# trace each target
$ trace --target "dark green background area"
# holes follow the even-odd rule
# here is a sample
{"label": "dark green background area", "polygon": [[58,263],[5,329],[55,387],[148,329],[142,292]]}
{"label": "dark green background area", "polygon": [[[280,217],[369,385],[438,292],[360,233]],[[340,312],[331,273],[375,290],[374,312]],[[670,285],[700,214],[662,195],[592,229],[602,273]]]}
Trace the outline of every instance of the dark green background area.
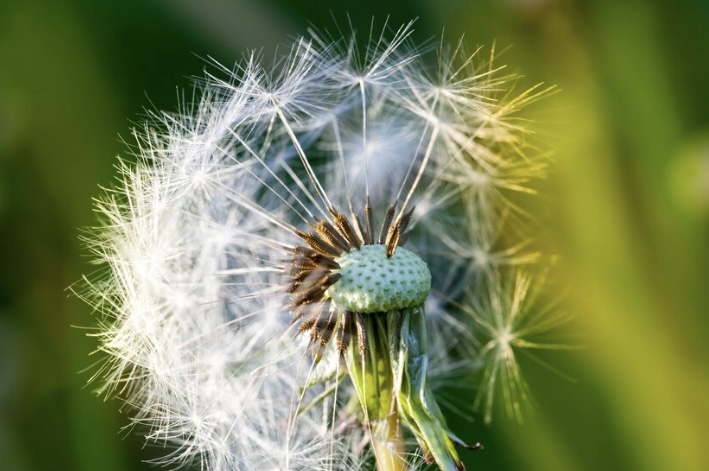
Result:
{"label": "dark green background area", "polygon": [[373,16],[379,26],[388,15],[393,26],[417,17],[416,41],[444,36],[453,42],[463,34],[468,45],[496,43],[499,50],[509,47],[498,62],[525,73],[524,86],[541,81],[557,84],[562,90],[531,109],[541,139],[555,149],[555,162],[538,207],[549,229],[549,250],[561,254],[563,275],[571,286],[566,307],[577,315],[572,330],[583,333],[583,350],[557,357],[554,365],[577,380],[574,384],[532,363],[527,371],[537,406],[522,426],[499,415],[493,424],[454,422],[453,427],[463,438],[485,442],[486,451],[464,455],[469,470],[546,470],[701,471],[709,469],[709,341],[709,34],[709,2],[698,0],[643,2],[548,0],[467,1],[463,0],[368,1],[260,0],[0,0],[0,469],[11,471],[153,469],[143,462],[163,451],[144,445],[136,432],[122,429],[128,422],[115,399],[104,403],[87,385],[97,341],[85,335],[94,322],[90,309],[65,289],[93,269],[78,239],[79,229],[96,223],[91,200],[115,180],[116,155],[131,158],[122,140],[130,141],[130,129],[148,109],[176,110],[180,90],[190,90],[192,76],[200,76],[209,56],[229,66],[250,48],[263,48],[266,56],[311,25],[333,31],[332,15],[344,26],[347,11],[355,28],[366,31]]}

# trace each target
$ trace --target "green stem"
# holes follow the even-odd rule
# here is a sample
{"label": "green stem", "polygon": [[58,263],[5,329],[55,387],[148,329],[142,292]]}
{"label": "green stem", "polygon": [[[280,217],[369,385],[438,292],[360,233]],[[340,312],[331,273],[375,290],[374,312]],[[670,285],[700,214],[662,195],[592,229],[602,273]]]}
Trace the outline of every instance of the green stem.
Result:
{"label": "green stem", "polygon": [[399,424],[399,418],[397,413],[392,413],[386,419],[381,421],[376,424],[373,431],[372,444],[378,471],[407,471],[407,466],[404,445]]}
{"label": "green stem", "polygon": [[348,351],[347,360],[349,373],[362,408],[365,421],[371,425],[371,438],[378,471],[407,471],[404,446],[399,422],[405,422],[416,438],[427,460],[435,461],[442,471],[464,471],[465,467],[458,457],[454,444],[464,444],[447,429],[444,417],[427,385],[428,362],[424,313],[421,305],[416,307],[383,313],[368,314],[364,320],[367,338],[366,347],[362,353],[352,343]]}

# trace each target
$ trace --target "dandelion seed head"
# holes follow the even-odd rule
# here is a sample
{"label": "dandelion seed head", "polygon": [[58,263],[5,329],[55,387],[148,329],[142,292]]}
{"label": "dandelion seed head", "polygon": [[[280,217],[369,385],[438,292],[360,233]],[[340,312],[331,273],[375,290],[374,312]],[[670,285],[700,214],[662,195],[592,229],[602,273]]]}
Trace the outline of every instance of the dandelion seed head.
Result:
{"label": "dandelion seed head", "polygon": [[[508,81],[488,60],[466,55],[460,45],[451,51],[438,50],[438,65],[430,69],[422,56],[429,51],[410,44],[411,24],[394,31],[370,31],[364,49],[353,39],[337,39],[316,32],[295,40],[288,52],[268,67],[253,53],[231,70],[220,67],[200,83],[196,103],[183,103],[179,113],[153,113],[143,128],[135,131],[137,165],[120,165],[120,183],[96,204],[104,224],[86,241],[108,270],[79,293],[99,311],[97,336],[107,359],[95,374],[104,395],[121,397],[131,408],[133,425],[145,433],[148,442],[169,448],[161,464],[180,465],[198,460],[204,470],[308,470],[363,469],[369,456],[361,450],[369,438],[364,427],[346,426],[367,420],[344,405],[357,395],[351,383],[341,382],[344,353],[357,348],[362,358],[367,342],[363,333],[377,315],[396,310],[427,316],[435,377],[485,364],[480,399],[487,409],[499,384],[512,410],[526,392],[514,356],[535,329],[526,324],[528,278],[518,278],[510,295],[505,269],[535,262],[524,241],[506,246],[500,235],[506,214],[517,211],[507,196],[511,192],[528,193],[528,181],[542,176],[542,164],[524,156],[524,130],[508,118],[537,95],[524,91],[519,99],[509,98]],[[403,342],[425,358],[425,340],[412,337]]]}

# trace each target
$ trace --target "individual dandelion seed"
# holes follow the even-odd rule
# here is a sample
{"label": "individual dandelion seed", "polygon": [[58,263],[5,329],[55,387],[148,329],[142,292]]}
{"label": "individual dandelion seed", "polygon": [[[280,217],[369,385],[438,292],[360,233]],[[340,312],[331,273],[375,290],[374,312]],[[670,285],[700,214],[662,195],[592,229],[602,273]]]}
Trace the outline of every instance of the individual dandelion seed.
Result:
{"label": "individual dandelion seed", "polygon": [[[122,183],[97,205],[106,222],[87,241],[109,269],[105,278],[88,278],[84,296],[103,316],[96,334],[108,358],[96,374],[106,395],[119,394],[134,410],[133,420],[151,442],[173,446],[163,461],[174,465],[198,460],[205,470],[298,469],[365,469],[368,464],[367,442],[381,471],[406,469],[418,454],[447,471],[465,469],[454,447],[464,443],[450,432],[432,390],[428,363],[448,352],[429,349],[425,309],[435,297],[436,336],[469,331],[471,315],[453,319],[455,303],[465,303],[469,285],[478,285],[479,273],[449,261],[471,259],[470,242],[492,248],[506,212],[515,211],[506,192],[523,192],[526,180],[539,177],[538,164],[524,155],[524,131],[511,116],[534,92],[514,98],[505,87],[512,80],[486,58],[440,47],[432,69],[422,57],[428,51],[410,43],[411,24],[395,30],[371,31],[362,48],[355,37],[334,39],[318,33],[295,40],[287,54],[266,67],[254,53],[232,69],[206,77],[198,100],[176,114],[158,113],[136,136],[137,166],[122,166]],[[522,253],[525,237],[500,257],[505,266],[531,262]],[[499,262],[485,266],[485,279],[496,279]],[[465,357],[458,361],[470,365],[475,358]]]}
{"label": "individual dandelion seed", "polygon": [[558,327],[570,321],[570,314],[558,309],[559,297],[545,301],[540,296],[546,283],[544,274],[534,277],[519,268],[489,281],[480,294],[468,297],[467,302],[461,305],[461,309],[474,320],[478,328],[471,339],[475,345],[475,350],[482,366],[480,387],[475,400],[475,408],[483,410],[485,423],[491,423],[496,400],[500,400],[506,413],[521,422],[523,418],[523,406],[531,399],[531,392],[520,367],[519,356],[525,354],[533,358],[537,363],[554,370],[549,364],[534,355],[534,351],[575,350],[578,346],[553,339],[550,334]]}

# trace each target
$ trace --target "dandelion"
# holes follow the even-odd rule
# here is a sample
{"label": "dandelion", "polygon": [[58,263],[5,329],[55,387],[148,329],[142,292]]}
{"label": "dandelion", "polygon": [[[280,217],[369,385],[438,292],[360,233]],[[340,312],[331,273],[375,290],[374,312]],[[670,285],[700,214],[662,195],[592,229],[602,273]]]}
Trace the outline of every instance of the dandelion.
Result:
{"label": "dandelion", "polygon": [[[179,114],[158,113],[136,136],[137,165],[121,164],[121,183],[96,204],[104,223],[86,240],[108,270],[88,279],[82,296],[98,310],[100,350],[107,354],[94,375],[105,395],[122,397],[133,412],[133,424],[147,432],[147,440],[170,448],[161,463],[182,464],[197,461],[207,470],[320,469],[365,469],[373,458],[379,470],[414,469],[424,459],[447,471],[465,469],[455,447],[469,446],[450,431],[435,396],[435,380],[455,370],[457,375],[485,371],[480,403],[491,409],[495,378],[512,374],[503,395],[509,404],[516,393],[526,394],[513,356],[502,351],[525,346],[519,306],[533,279],[517,276],[511,301],[507,301],[506,279],[521,266],[539,261],[520,222],[527,216],[510,195],[533,193],[528,184],[543,175],[544,162],[528,154],[527,132],[514,113],[546,91],[534,88],[512,97],[514,80],[477,51],[468,57],[461,47],[420,50],[410,43],[411,24],[392,32],[371,33],[364,49],[355,40],[335,40],[314,32],[295,41],[290,51],[267,68],[254,53],[230,71],[208,76],[195,103],[185,103]],[[530,330],[548,329],[550,323],[529,326]]]}

